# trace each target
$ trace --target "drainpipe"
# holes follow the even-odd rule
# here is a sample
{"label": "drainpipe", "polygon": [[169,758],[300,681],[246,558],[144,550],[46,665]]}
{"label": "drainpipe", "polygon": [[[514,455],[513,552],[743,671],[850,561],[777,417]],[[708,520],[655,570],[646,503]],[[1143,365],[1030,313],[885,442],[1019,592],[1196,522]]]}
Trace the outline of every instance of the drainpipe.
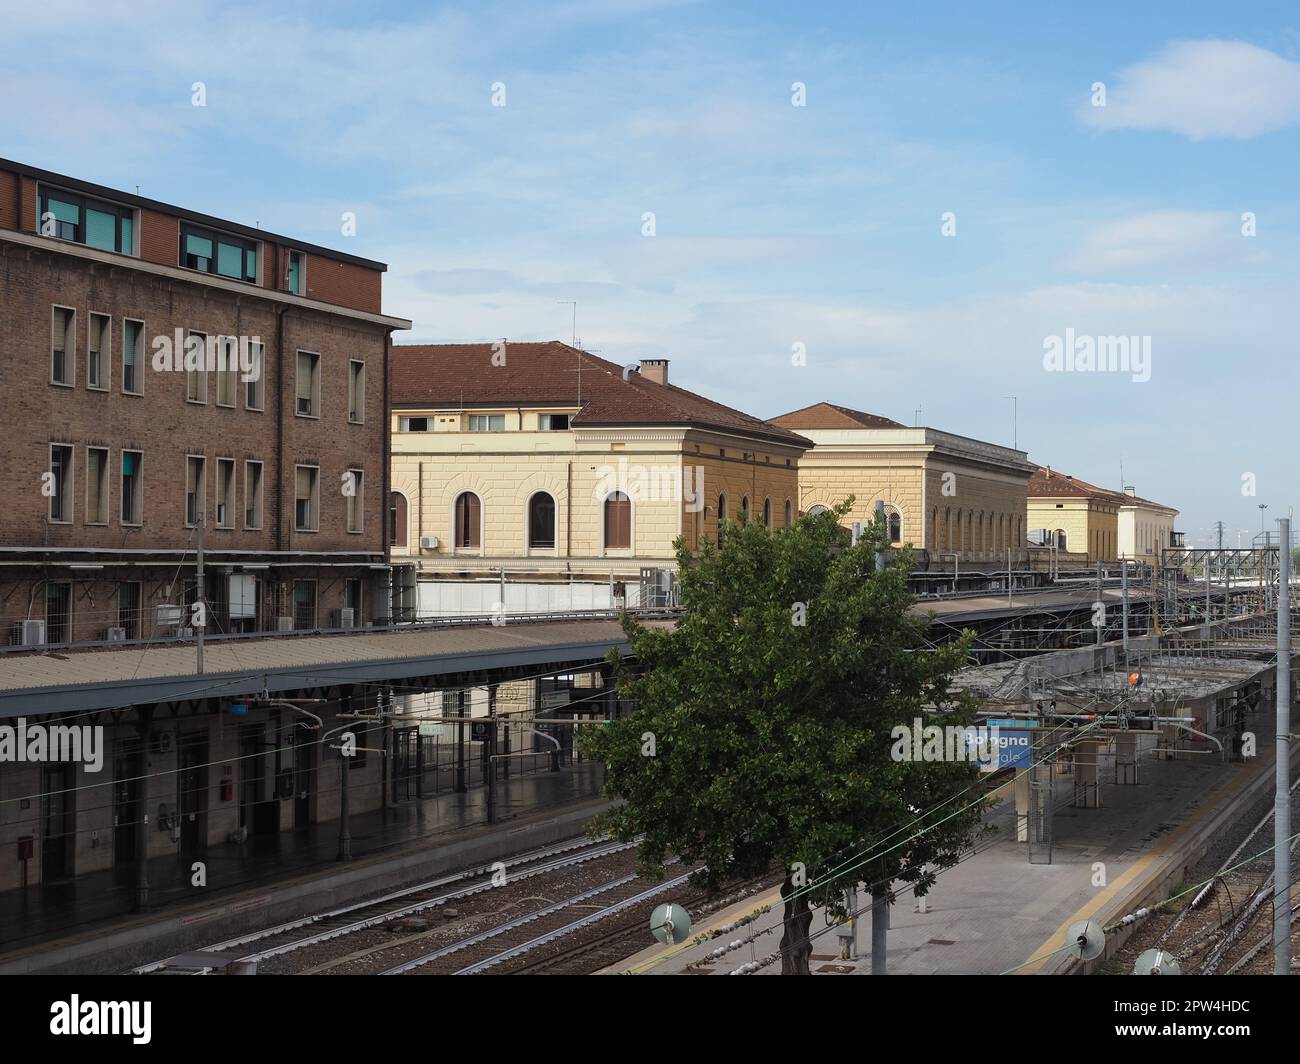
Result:
{"label": "drainpipe", "polygon": [[[284,413],[284,401],[285,385],[284,360],[285,318],[289,308],[282,307],[277,310],[276,376],[276,477],[277,489],[275,531],[275,543],[277,552],[285,550],[284,535],[284,436],[285,432]],[[265,376],[265,365],[262,372]]]}
{"label": "drainpipe", "polygon": [[[382,441],[380,451],[382,467],[381,522],[381,544],[384,560],[388,567],[386,579],[374,582],[386,584],[385,592],[388,598],[384,613],[390,623],[392,622],[393,576],[391,549],[393,535],[390,526],[391,468],[391,416],[390,373],[392,338],[392,328],[387,328],[384,333],[383,382],[383,408]],[[409,537],[409,516],[408,512],[408,552],[410,548]]]}

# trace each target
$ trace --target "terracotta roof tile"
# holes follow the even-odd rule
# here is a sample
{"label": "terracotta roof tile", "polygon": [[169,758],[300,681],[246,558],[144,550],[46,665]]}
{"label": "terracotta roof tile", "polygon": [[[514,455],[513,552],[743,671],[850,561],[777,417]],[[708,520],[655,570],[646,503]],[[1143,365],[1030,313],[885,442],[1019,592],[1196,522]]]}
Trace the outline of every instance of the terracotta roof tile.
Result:
{"label": "terracotta roof tile", "polygon": [[448,408],[520,405],[576,405],[581,387],[581,410],[572,420],[576,426],[621,425],[689,425],[724,429],[806,448],[812,443],[786,428],[766,422],[671,384],[660,385],[636,371],[623,378],[623,367],[559,341],[506,343],[504,365],[493,365],[494,343],[395,345],[392,350],[392,400],[395,406]]}
{"label": "terracotta roof tile", "polygon": [[770,419],[773,424],[777,424],[789,429],[856,428],[904,428],[901,423],[885,417],[826,402],[819,403]]}

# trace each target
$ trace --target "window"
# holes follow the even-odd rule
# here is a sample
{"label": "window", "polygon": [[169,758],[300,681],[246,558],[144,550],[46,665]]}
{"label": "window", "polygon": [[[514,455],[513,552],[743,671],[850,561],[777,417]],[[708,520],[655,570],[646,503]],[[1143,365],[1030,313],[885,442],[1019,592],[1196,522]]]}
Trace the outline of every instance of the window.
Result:
{"label": "window", "polygon": [[887,513],[888,532],[891,543],[897,543],[902,541],[902,530],[901,515],[897,509],[889,507]]}
{"label": "window", "polygon": [[216,405],[224,407],[232,407],[236,406],[237,385],[239,374],[239,341],[237,337],[219,336],[216,341],[216,368],[217,390]]}
{"label": "window", "polygon": [[828,508],[826,506],[819,504],[815,504],[808,511],[809,516],[815,517],[828,512]]}
{"label": "window", "polygon": [[229,529],[234,527],[234,501],[236,464],[234,459],[217,458],[217,481],[215,527]]}
{"label": "window", "polygon": [[470,415],[470,432],[497,432],[504,431],[504,415]]}
{"label": "window", "polygon": [[141,381],[138,367],[141,341],[144,328],[143,322],[128,319],[123,322],[122,381],[122,389],[124,393],[141,394]]}
{"label": "window", "polygon": [[407,517],[407,500],[401,492],[390,492],[389,505],[389,546],[406,548],[408,544]]}
{"label": "window", "polygon": [[401,416],[399,419],[399,431],[406,432],[429,432],[428,417],[415,417]]}
{"label": "window", "polygon": [[117,625],[125,630],[127,639],[140,639],[141,615],[140,603],[141,585],[139,581],[126,581],[118,583],[118,592]]}
{"label": "window", "polygon": [[186,399],[190,402],[207,404],[207,364],[206,359],[207,335],[190,329],[187,337],[184,358],[186,369]]}
{"label": "window", "polygon": [[311,352],[298,351],[297,355],[296,390],[296,415],[307,417],[319,417],[320,402],[319,355]]}
{"label": "window", "polygon": [[[344,608],[353,610],[353,626],[358,627],[362,626],[364,587],[362,578],[354,577],[346,580],[344,584]],[[362,763],[354,760],[353,767],[358,767]],[[362,734],[359,730],[357,733],[359,738]]]}
{"label": "window", "polygon": [[353,360],[349,362],[348,422],[360,424],[364,422],[365,400],[365,362]]}
{"label": "window", "polygon": [[304,291],[304,258],[302,253],[291,251],[288,256],[287,285],[288,290],[294,294],[303,295]]}
{"label": "window", "polygon": [[311,466],[296,466],[295,471],[295,531],[318,531],[319,497],[319,468]]}
{"label": "window", "polygon": [[109,520],[109,450],[105,448],[89,447],[87,451],[87,498],[86,523],[106,525]]}
{"label": "window", "polygon": [[130,255],[134,253],[134,213],[132,209],[57,190],[42,188],[39,195],[40,227],[41,235],[77,242],[102,250]]}
{"label": "window", "polygon": [[454,546],[459,549],[479,549],[481,545],[481,502],[475,494],[466,492],[457,497],[454,508]]}
{"label": "window", "polygon": [[364,477],[362,469],[350,469],[351,478],[350,482],[352,494],[346,496],[347,530],[351,533],[359,533],[363,531],[364,504]]}
{"label": "window", "polygon": [[46,584],[46,610],[47,642],[57,644],[71,642],[72,582],[52,581]]}
{"label": "window", "polygon": [[748,524],[750,517],[750,500],[748,496],[743,496],[741,504],[741,512],[740,514],[742,522]]}
{"label": "window", "polygon": [[253,283],[257,281],[257,244],[253,241],[220,233],[182,222],[180,240],[180,264],[184,267],[233,279]]}
{"label": "window", "polygon": [[564,431],[569,429],[569,423],[570,415],[566,414],[543,414],[540,419],[541,423],[541,429],[544,431]]}
{"label": "window", "polygon": [[188,527],[196,526],[200,517],[205,515],[206,495],[205,474],[206,459],[201,456],[186,456],[186,500],[185,523]]}
{"label": "window", "polygon": [[555,547],[555,526],[556,508],[554,498],[547,492],[538,492],[530,498],[528,506],[528,537],[529,547],[535,549],[551,549]]}
{"label": "window", "polygon": [[717,519],[719,523],[725,520],[728,514],[727,505],[727,497],[725,493],[721,493],[718,498]]}
{"label": "window", "polygon": [[73,382],[73,367],[75,363],[75,325],[76,311],[71,308],[55,306],[52,313],[51,352],[51,382],[60,385],[71,386]]}
{"label": "window", "polygon": [[49,521],[59,523],[69,523],[73,520],[72,491],[73,463],[73,449],[70,445],[52,444],[50,448],[50,475],[48,479],[49,503]]}
{"label": "window", "polygon": [[264,364],[264,345],[259,341],[249,341],[249,369],[248,378],[245,382],[245,405],[247,410],[263,411],[265,399]]}
{"label": "window", "polygon": [[787,498],[784,508],[784,527],[789,529],[792,525],[793,513],[792,500]]}
{"label": "window", "polygon": [[263,462],[248,460],[245,465],[244,528],[249,529],[260,529],[262,526]]}
{"label": "window", "polygon": [[87,388],[92,389],[105,390],[109,388],[111,369],[111,317],[102,314],[93,313],[89,314],[89,326],[87,360]]}
{"label": "window", "polygon": [[604,504],[604,545],[606,549],[631,549],[631,499],[624,493],[616,490],[607,497]]}
{"label": "window", "polygon": [[312,580],[294,580],[294,627],[298,630],[310,630],[316,628],[316,582]]}
{"label": "window", "polygon": [[121,524],[126,525],[137,525],[141,523],[142,503],[142,485],[141,476],[142,452],[123,450],[121,457]]}
{"label": "window", "polygon": [[762,520],[764,527],[772,528],[772,505],[770,497],[765,497],[763,505]]}

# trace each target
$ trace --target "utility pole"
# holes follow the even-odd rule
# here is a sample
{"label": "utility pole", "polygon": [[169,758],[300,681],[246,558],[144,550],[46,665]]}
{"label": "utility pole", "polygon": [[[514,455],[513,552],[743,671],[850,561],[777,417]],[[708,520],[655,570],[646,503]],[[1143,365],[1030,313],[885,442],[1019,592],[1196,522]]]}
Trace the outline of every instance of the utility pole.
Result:
{"label": "utility pole", "polygon": [[[1276,693],[1276,792],[1275,796],[1273,934],[1275,975],[1291,975],[1290,917],[1290,846],[1289,743],[1291,727],[1291,683],[1290,595],[1291,561],[1289,549],[1279,551],[1279,573]],[[1279,542],[1286,545],[1290,544],[1290,518],[1278,518]]]}
{"label": "utility pole", "polygon": [[1129,600],[1127,559],[1121,559],[1121,586],[1122,608],[1122,629],[1123,649],[1125,664],[1127,665],[1129,658]]}
{"label": "utility pole", "polygon": [[1102,563],[1098,562],[1097,569],[1096,602],[1102,606],[1101,610],[1097,617],[1097,644],[1101,645],[1104,641],[1105,629],[1105,606],[1103,598],[1103,574]]}
{"label": "utility pole", "polygon": [[197,543],[196,602],[199,607],[192,615],[195,628],[197,659],[196,672],[201,676],[204,672],[204,634],[206,622],[204,553],[205,519],[205,505],[200,507],[197,516]]}
{"label": "utility pole", "polygon": [[1012,552],[1010,547],[1007,548],[1007,565],[1008,579],[1007,583],[1008,599],[1008,608],[1013,607],[1012,592],[1013,585],[1012,562]]}
{"label": "utility pole", "polygon": [[[872,887],[871,924],[871,975],[886,975],[887,945],[887,935],[889,915],[889,885]],[[883,501],[877,500],[875,507],[875,521],[878,527],[883,526],[886,520]],[[874,560],[876,572],[884,571],[886,565],[885,554],[881,551],[876,551]],[[957,584],[954,580],[954,591]]]}
{"label": "utility pole", "polygon": [[350,861],[352,856],[349,814],[349,795],[350,757],[340,744],[339,752],[340,774],[340,816],[337,861]]}

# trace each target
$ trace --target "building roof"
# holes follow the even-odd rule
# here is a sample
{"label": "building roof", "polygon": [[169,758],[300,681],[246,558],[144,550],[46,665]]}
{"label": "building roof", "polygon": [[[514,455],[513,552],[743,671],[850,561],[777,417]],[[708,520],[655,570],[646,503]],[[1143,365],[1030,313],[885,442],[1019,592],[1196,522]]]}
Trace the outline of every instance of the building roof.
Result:
{"label": "building roof", "polygon": [[1118,492],[1106,489],[1048,467],[1040,466],[1030,480],[1027,493],[1028,497],[1087,498],[1119,505],[1144,505],[1177,513],[1175,508],[1125,492]]}
{"label": "building roof", "polygon": [[887,428],[900,428],[907,427],[892,419],[823,401],[771,419],[771,423],[790,429]]}
{"label": "building roof", "polygon": [[810,449],[812,442],[792,432],[674,385],[657,383],[637,371],[624,375],[624,367],[559,341],[506,343],[504,365],[494,364],[495,343],[396,345],[392,348],[392,402],[398,408],[459,408],[516,405],[574,406],[580,398],[581,410],[572,420],[576,426],[681,425],[721,429]]}

